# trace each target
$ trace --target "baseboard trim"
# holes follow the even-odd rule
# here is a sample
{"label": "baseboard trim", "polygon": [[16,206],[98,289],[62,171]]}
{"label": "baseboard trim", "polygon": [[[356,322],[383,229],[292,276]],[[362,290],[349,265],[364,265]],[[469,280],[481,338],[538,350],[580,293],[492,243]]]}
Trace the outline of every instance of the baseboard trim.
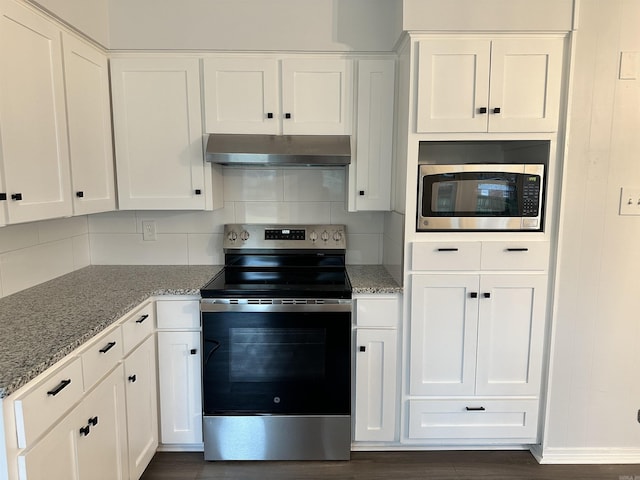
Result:
{"label": "baseboard trim", "polygon": [[636,448],[536,448],[532,448],[531,452],[538,462],[542,464],[640,464],[640,449]]}

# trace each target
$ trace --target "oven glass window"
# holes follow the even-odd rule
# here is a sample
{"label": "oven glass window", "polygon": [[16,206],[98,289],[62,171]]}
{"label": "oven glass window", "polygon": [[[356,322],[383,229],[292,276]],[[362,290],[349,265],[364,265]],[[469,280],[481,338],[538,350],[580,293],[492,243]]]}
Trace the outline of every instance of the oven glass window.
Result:
{"label": "oven glass window", "polygon": [[203,344],[203,392],[204,410],[206,414],[271,413],[302,414],[346,414],[350,413],[351,355],[351,312],[253,312],[231,311],[227,312],[206,312],[202,314]]}
{"label": "oven glass window", "polygon": [[231,328],[229,334],[230,353],[229,376],[231,382],[274,382],[304,380],[322,380],[325,376],[325,355],[326,333],[323,328]]}

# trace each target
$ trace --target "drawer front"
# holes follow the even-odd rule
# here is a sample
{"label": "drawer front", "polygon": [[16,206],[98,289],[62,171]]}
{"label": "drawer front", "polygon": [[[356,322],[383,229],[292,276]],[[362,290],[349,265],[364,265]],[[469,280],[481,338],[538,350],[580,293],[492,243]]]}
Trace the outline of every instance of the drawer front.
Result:
{"label": "drawer front", "polygon": [[397,328],[398,324],[399,310],[399,306],[398,297],[379,296],[373,295],[365,297],[358,297],[355,299],[356,309],[356,325],[359,327],[380,327]]}
{"label": "drawer front", "polygon": [[485,399],[474,399],[462,400],[409,400],[409,439],[447,439],[451,440],[460,439],[498,440],[503,439],[509,441],[516,439],[525,442],[532,442],[536,440],[538,419],[538,399],[511,399],[507,400]]}
{"label": "drawer front", "polygon": [[114,367],[123,358],[123,344],[121,327],[117,326],[102,334],[83,349],[81,354],[83,375],[85,391],[87,391],[99,380]]}
{"label": "drawer front", "polygon": [[428,242],[426,243],[413,243],[412,258],[412,269],[415,270],[477,270],[480,268],[481,248],[481,242]]}
{"label": "drawer front", "polygon": [[18,448],[25,448],[30,445],[45,431],[82,398],[83,392],[83,383],[82,366],[80,358],[74,357],[66,364],[42,380],[34,382],[33,386],[15,399],[14,404],[18,442]]}
{"label": "drawer front", "polygon": [[481,268],[484,270],[548,270],[549,242],[484,242],[482,246],[482,251]]}
{"label": "drawer front", "polygon": [[153,303],[149,302],[141,308],[127,315],[121,322],[123,341],[124,356],[130,352],[154,331],[154,312]]}
{"label": "drawer front", "polygon": [[159,300],[156,302],[157,322],[158,329],[200,329],[200,321],[199,300],[195,299],[193,300]]}

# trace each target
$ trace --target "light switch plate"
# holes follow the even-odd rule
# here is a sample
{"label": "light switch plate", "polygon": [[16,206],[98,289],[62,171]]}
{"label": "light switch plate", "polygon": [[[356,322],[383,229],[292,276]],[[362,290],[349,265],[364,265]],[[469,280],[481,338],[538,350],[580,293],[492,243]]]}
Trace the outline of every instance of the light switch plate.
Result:
{"label": "light switch plate", "polygon": [[621,187],[620,208],[619,215],[640,215],[640,187]]}
{"label": "light switch plate", "polygon": [[640,66],[640,52],[630,51],[622,51],[620,58],[620,66],[619,79],[624,80],[634,80],[638,78],[638,74]]}

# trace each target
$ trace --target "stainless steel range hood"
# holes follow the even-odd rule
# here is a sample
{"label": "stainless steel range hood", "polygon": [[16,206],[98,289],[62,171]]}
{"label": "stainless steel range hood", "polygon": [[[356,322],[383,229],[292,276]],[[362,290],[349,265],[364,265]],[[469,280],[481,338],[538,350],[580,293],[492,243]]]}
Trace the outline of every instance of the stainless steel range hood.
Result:
{"label": "stainless steel range hood", "polygon": [[221,165],[307,166],[332,166],[349,165],[351,158],[351,138],[347,135],[284,135],[232,134],[209,134],[206,149],[206,161]]}

